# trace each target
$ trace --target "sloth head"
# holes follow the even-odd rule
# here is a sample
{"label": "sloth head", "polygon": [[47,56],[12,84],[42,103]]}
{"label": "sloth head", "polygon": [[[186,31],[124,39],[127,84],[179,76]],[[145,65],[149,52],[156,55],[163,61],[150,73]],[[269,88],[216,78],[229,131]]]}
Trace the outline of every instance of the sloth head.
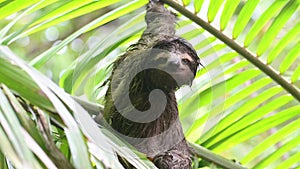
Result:
{"label": "sloth head", "polygon": [[146,61],[146,64],[151,64],[155,65],[156,69],[151,69],[147,71],[146,75],[149,79],[148,83],[157,88],[167,89],[172,90],[176,89],[184,85],[191,85],[197,71],[199,64],[201,64],[196,52],[191,45],[191,44],[184,39],[178,37],[171,40],[164,40],[160,41],[153,45],[152,49],[150,51],[150,57],[148,56],[149,61]]}

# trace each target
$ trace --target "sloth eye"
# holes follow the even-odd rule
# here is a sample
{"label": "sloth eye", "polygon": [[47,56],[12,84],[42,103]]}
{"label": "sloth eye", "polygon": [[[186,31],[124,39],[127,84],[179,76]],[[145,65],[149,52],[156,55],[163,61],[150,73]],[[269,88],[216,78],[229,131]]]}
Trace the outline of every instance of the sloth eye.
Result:
{"label": "sloth eye", "polygon": [[186,59],[182,59],[182,62],[186,64],[189,64],[190,62],[190,60]]}

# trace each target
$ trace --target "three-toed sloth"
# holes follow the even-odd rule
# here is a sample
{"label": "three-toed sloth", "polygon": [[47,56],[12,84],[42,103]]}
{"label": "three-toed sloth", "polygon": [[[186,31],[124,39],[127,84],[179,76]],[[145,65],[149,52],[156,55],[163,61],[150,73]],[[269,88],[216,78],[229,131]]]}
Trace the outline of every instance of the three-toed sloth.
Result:
{"label": "three-toed sloth", "polygon": [[138,43],[130,46],[126,53],[117,59],[113,65],[113,70],[108,82],[109,87],[105,97],[104,120],[121,136],[131,144],[138,150],[146,154],[158,168],[165,169],[187,169],[191,167],[191,163],[190,150],[186,142],[179,119],[177,103],[175,95],[175,91],[183,85],[191,85],[200,62],[196,52],[190,43],[184,39],[174,35],[175,31],[174,27],[176,16],[164,7],[162,3],[150,1],[146,15],[147,27]]}

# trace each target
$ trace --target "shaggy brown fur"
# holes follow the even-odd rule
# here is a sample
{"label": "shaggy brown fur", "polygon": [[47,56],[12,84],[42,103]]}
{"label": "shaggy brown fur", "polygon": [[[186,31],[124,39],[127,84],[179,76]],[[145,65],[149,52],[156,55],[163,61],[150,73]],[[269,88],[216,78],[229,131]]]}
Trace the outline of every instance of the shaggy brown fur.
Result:
{"label": "shaggy brown fur", "polygon": [[[146,18],[147,24],[147,28],[138,43],[131,46],[126,53],[119,58],[113,65],[113,71],[109,81],[109,87],[105,97],[106,102],[104,113],[104,118],[111,127],[115,130],[125,139],[140,151],[147,154],[157,167],[163,169],[187,169],[191,167],[189,148],[186,142],[178,116],[177,102],[175,96],[175,91],[181,86],[186,84],[190,85],[196,73],[197,68],[200,62],[198,57],[192,46],[185,40],[174,35],[175,31],[174,26],[176,16],[165,8],[162,3],[149,1]],[[156,93],[153,91],[161,91]]]}

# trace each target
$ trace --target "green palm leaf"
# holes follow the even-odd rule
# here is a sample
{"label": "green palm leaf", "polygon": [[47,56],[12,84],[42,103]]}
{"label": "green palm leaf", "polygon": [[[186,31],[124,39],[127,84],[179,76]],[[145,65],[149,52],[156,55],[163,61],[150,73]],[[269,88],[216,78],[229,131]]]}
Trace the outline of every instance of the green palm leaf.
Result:
{"label": "green palm leaf", "polygon": [[[27,165],[32,168],[57,167],[61,163],[52,155],[48,155],[51,150],[44,145],[50,141],[43,136],[41,128],[36,128],[38,122],[29,118],[34,116],[34,107],[48,120],[47,125],[54,130],[47,130],[56,144],[57,153],[65,157],[65,162],[77,168],[121,168],[116,152],[138,168],[154,168],[153,164],[143,156],[123,147],[129,146],[105,129],[96,125],[90,115],[97,115],[97,105],[82,106],[82,102],[74,99],[67,94],[87,96],[89,100],[101,103],[105,87],[100,87],[110,73],[109,65],[131,44],[139,38],[145,25],[143,21],[144,13],[140,8],[146,4],[147,0],[123,1],[104,1],[29,1],[0,1],[0,16],[3,20],[10,15],[15,14],[15,18],[0,29],[0,70],[0,80],[2,84],[0,92],[0,150],[0,168],[20,167]],[[206,67],[199,70],[193,86],[187,93],[185,88],[178,91],[180,116],[188,140],[199,145],[192,144],[198,154],[204,159],[225,168],[237,168],[241,167],[217,155],[222,155],[229,159],[233,158],[241,162],[243,166],[251,168],[278,168],[299,167],[299,129],[300,74],[299,57],[300,53],[299,40],[300,25],[299,16],[299,0],[276,0],[269,2],[256,0],[240,1],[228,0],[224,1],[182,0],[183,7],[170,0],[161,0],[180,14],[177,28],[179,35],[191,41]],[[64,37],[60,43],[25,59],[28,63],[16,56],[18,47],[17,42],[27,37],[41,36],[44,30],[98,10],[109,11],[102,13],[77,30]],[[49,62],[59,63],[57,53],[82,36],[91,36],[98,28],[101,33],[107,24],[116,20],[120,20],[114,31],[107,35],[73,59],[71,63],[65,66],[57,82],[67,93],[38,71],[52,68],[46,67]],[[290,158],[282,159],[282,154]],[[195,161],[195,167],[199,166]],[[203,149],[200,145],[208,149]]]}

